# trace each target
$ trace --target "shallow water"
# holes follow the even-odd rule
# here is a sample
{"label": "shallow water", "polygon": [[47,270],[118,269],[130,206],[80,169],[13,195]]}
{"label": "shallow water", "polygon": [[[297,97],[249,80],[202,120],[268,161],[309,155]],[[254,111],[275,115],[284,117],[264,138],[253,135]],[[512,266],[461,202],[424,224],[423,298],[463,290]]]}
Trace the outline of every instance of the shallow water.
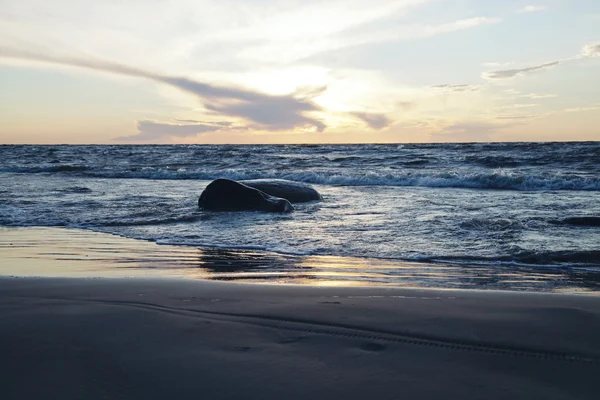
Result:
{"label": "shallow water", "polygon": [[[210,253],[211,248],[225,260],[225,251],[240,250],[307,257],[312,256],[350,257],[361,260],[380,259],[395,262],[415,262],[431,272],[431,265],[442,264],[475,271],[488,268],[504,275],[526,271],[545,274],[552,269],[590,274],[600,271],[600,228],[592,223],[600,214],[600,143],[521,144],[290,146],[0,146],[0,226],[54,226],[79,228],[168,244],[192,246]],[[323,201],[295,205],[296,211],[290,214],[206,212],[197,209],[197,198],[205,186],[214,178],[287,178],[311,183],[323,194]],[[357,275],[347,270],[341,280],[390,283],[419,272],[393,269],[375,272],[367,261]],[[570,217],[591,217],[589,225],[575,223]]]}
{"label": "shallow water", "polygon": [[323,256],[295,256],[262,251],[163,245],[80,229],[36,227],[12,228],[0,227],[0,276],[68,277],[161,277],[278,284],[307,284],[315,286],[381,286],[431,288],[527,291],[590,294],[600,294],[600,274],[592,270],[577,268],[548,268],[513,266],[509,268],[499,268],[493,265],[411,262],[366,258]]}

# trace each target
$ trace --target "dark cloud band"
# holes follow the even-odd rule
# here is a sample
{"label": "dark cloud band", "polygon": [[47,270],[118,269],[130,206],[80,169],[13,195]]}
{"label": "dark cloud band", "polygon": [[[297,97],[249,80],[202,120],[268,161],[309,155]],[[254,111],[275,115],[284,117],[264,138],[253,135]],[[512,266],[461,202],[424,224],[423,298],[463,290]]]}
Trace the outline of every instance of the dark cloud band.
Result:
{"label": "dark cloud band", "polygon": [[483,77],[487,79],[509,79],[521,75],[534,71],[553,67],[561,63],[561,61],[555,61],[547,63],[525,68],[505,70],[493,71],[483,73]]}
{"label": "dark cloud band", "polygon": [[379,130],[389,126],[391,122],[385,115],[381,114],[370,113],[360,112],[354,112],[350,114],[364,121],[370,128]]}

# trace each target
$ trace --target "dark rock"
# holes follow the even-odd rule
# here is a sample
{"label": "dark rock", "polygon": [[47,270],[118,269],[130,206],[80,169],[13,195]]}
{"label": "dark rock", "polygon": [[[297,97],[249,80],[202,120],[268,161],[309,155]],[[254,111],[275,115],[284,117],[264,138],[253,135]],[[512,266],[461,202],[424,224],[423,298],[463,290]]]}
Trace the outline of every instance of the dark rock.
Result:
{"label": "dark rock", "polygon": [[269,195],[285,199],[293,203],[313,201],[318,200],[322,200],[322,196],[311,186],[304,183],[278,179],[256,179],[254,180],[244,180],[240,182],[247,186],[257,189]]}
{"label": "dark rock", "polygon": [[217,179],[209,184],[202,193],[199,199],[198,204],[199,208],[216,211],[255,211],[278,212],[289,212],[293,211],[293,207],[289,201],[285,199],[272,196],[259,190],[236,181],[225,179]]}

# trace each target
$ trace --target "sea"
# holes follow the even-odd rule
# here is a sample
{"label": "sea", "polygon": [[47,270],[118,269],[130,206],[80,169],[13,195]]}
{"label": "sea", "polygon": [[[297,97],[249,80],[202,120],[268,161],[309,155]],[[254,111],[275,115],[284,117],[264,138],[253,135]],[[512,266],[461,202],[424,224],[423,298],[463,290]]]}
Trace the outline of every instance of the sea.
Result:
{"label": "sea", "polygon": [[[210,255],[218,271],[219,261],[232,272],[228,279],[235,280],[237,272],[246,279],[295,283],[316,283],[333,279],[351,284],[412,284],[420,286],[547,290],[577,286],[600,292],[600,142],[571,142],[559,143],[374,144],[324,145],[0,145],[0,227],[56,227],[94,231],[164,245],[185,246]],[[309,183],[322,194],[324,200],[297,204],[293,213],[238,212],[215,212],[198,210],[198,197],[206,186],[217,177],[236,180],[276,178]],[[313,274],[303,260],[316,260]]]}

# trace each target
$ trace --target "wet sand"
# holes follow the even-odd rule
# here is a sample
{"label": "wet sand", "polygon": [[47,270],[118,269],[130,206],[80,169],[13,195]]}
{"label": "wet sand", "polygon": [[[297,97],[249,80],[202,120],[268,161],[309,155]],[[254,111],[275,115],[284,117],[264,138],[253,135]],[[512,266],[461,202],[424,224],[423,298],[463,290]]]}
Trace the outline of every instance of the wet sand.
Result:
{"label": "wet sand", "polygon": [[447,264],[330,256],[298,256],[247,249],[199,248],[184,246],[164,245],[79,229],[39,227],[9,228],[0,227],[0,276],[79,277],[180,277],[198,279],[264,283],[284,283],[335,286],[373,285],[377,286],[507,290],[600,294],[600,271],[584,268],[542,268],[534,266],[514,266]]}
{"label": "wet sand", "polygon": [[600,393],[596,380],[600,373],[600,297],[577,295],[365,287],[334,287],[259,285],[194,280],[134,278],[124,279],[0,278],[0,399],[168,399],[447,399],[452,398],[517,399],[597,399]]}

